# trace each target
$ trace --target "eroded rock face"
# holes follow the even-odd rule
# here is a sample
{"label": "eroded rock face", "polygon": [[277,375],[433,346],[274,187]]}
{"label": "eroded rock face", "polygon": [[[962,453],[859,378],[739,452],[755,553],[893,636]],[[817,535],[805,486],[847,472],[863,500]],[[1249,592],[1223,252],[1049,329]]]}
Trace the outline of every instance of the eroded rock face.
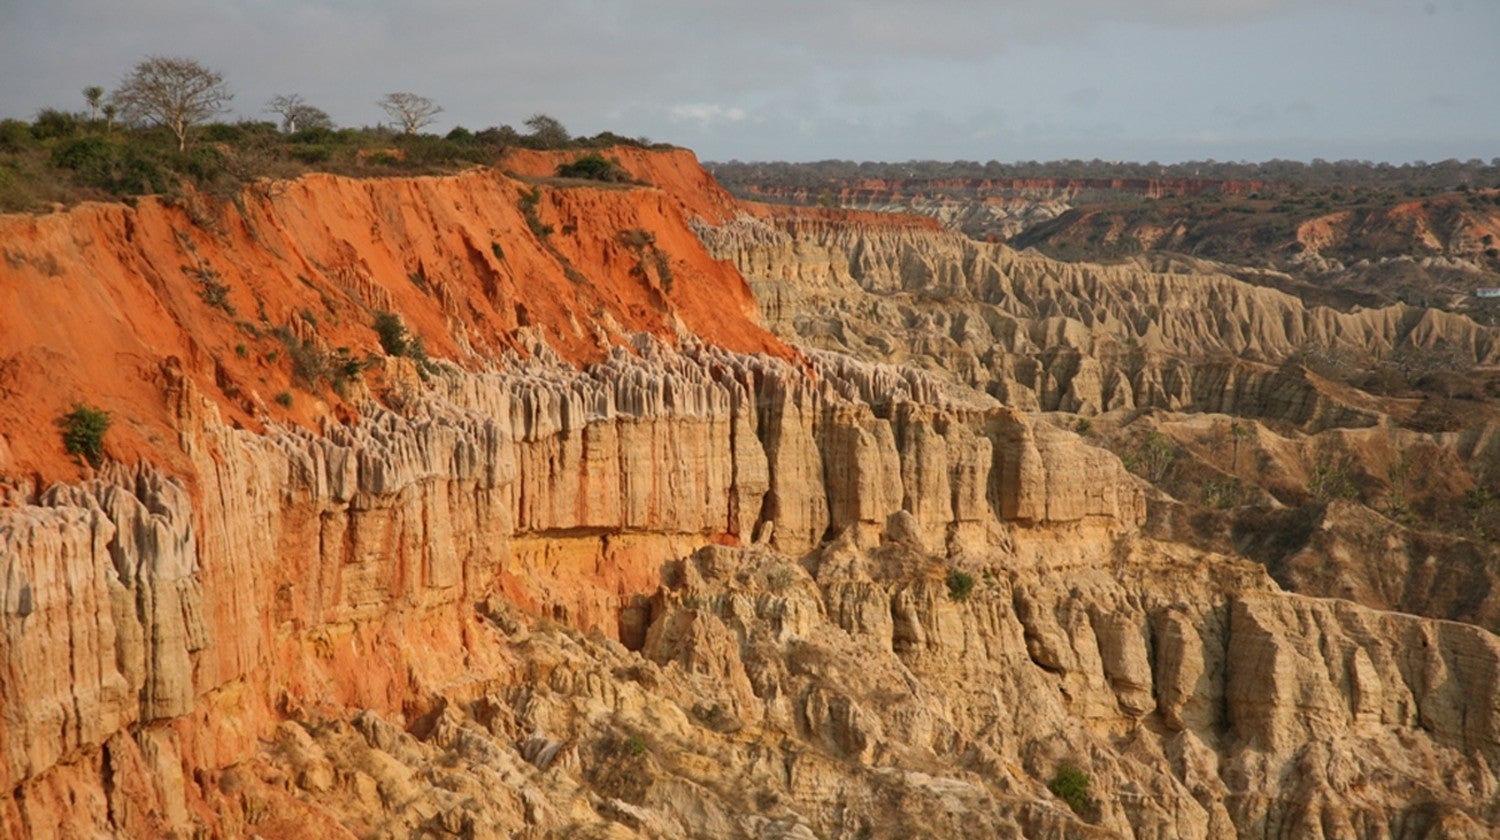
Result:
{"label": "eroded rock face", "polygon": [[1139,265],[1106,266],[1064,262],[981,242],[902,217],[849,219],[788,208],[755,208],[731,222],[697,227],[713,254],[734,262],[751,282],[768,325],[790,339],[817,347],[938,369],[1017,408],[1092,414],[1123,408],[1213,411],[1290,422],[1309,429],[1373,425],[1380,412],[1283,361],[1310,350],[1346,352],[1359,358],[1380,359],[1398,353],[1456,353],[1454,364],[1493,364],[1500,354],[1496,332],[1455,314],[1400,305],[1351,313],[1306,306],[1290,295],[1212,272],[1156,272]]}
{"label": "eroded rock face", "polygon": [[[407,308],[441,360],[384,359],[379,390],[361,380],[337,402],[275,415],[227,386],[275,372],[212,335],[189,287],[142,279],[177,259],[161,206],[134,217],[143,251],[100,233],[130,226],[96,207],[83,229],[140,274],[81,286],[109,301],[150,287],[153,311],[177,313],[152,334],[182,355],[139,362],[127,453],[154,441],[172,454],[165,465],[112,463],[46,490],[7,472],[0,499],[0,837],[146,836],[911,837],[1493,836],[1499,648],[1486,630],[1281,594],[1258,565],[1142,536],[1144,492],[1114,456],[1027,414],[1024,394],[1151,393],[1144,379],[1062,354],[1036,369],[995,355],[986,369],[1036,372],[1010,405],[919,369],[785,347],[744,316],[743,282],[689,237],[683,214],[732,226],[722,194],[679,200],[662,190],[566,192],[536,199],[549,219],[585,232],[564,244],[485,242],[521,221],[516,182],[472,176],[415,185],[326,183],[321,213],[290,223],[273,251],[236,269],[242,297],[285,281],[305,296],[338,281],[353,298],[325,303],[329,334],[365,340],[367,308]],[[783,263],[776,229],[753,224],[727,241],[800,281],[784,297],[852,282],[907,293],[909,280],[967,294],[1009,296],[1036,311],[1025,330],[992,315],[952,322],[956,335],[1013,335],[1033,348],[1082,346],[1121,324],[1077,289],[1128,298],[1170,286],[1109,286],[1106,270],[1028,279],[1022,256],[1001,273],[944,264],[903,234],[853,257],[819,246]],[[640,223],[681,270],[673,290],[645,271],[616,234]],[[1155,299],[1164,326],[1131,333],[1166,343],[1232,322]],[[514,291],[529,265],[551,290],[598,313],[588,324],[554,299],[524,310]],[[0,453],[10,464],[43,465],[55,439],[5,432]],[[1322,315],[1222,337],[1227,347],[1270,347]],[[1088,774],[1088,795],[1075,812],[1046,788],[1065,763]],[[194,238],[204,264],[229,265],[249,229]],[[38,265],[54,221],[27,223],[21,263]],[[1396,326],[1334,321],[1326,335],[1405,336]],[[884,358],[938,359],[949,345],[889,343]],[[297,202],[255,204],[259,224],[301,218]],[[61,285],[82,283],[78,242],[60,248]],[[1317,419],[1330,409],[1295,395],[1281,411]],[[401,247],[421,253],[422,286],[402,275]],[[1163,394],[1204,387],[1152,367]],[[677,154],[664,171],[676,185],[702,174]],[[110,338],[136,353],[143,339],[121,326]],[[465,235],[427,239],[438,216]],[[710,334],[723,298],[726,337]]]}
{"label": "eroded rock face", "polygon": [[[1017,533],[1014,548],[966,557],[956,565],[979,579],[971,593],[957,601],[943,580],[953,563],[892,540],[862,550],[847,535],[796,563],[763,548],[710,547],[669,565],[649,607],[650,627],[638,652],[567,629],[531,626],[499,600],[486,605],[486,643],[507,647],[517,667],[486,679],[477,697],[441,701],[425,719],[406,728],[370,711],[318,722],[283,723],[271,748],[234,770],[233,792],[220,801],[232,819],[261,833],[316,818],[380,836],[439,830],[467,836],[992,837],[1428,836],[1483,837],[1493,830],[1496,643],[1485,631],[1282,594],[1253,567],[1145,541],[1073,534],[1061,551],[1056,535]],[[1076,815],[1044,787],[1064,762],[1088,774],[1088,801]],[[1113,550],[1113,567],[1098,564],[1100,550]]]}
{"label": "eroded rock face", "polygon": [[[367,405],[363,422],[313,433],[286,427],[264,436],[228,429],[185,380],[178,405],[203,498],[195,508],[189,488],[146,467],[107,470],[91,485],[57,488],[3,514],[7,656],[17,677],[5,683],[4,776],[13,791],[11,816],[36,830],[26,794],[66,768],[86,773],[70,756],[95,755],[96,772],[117,772],[106,743],[116,732],[210,721],[230,687],[246,708],[242,732],[224,737],[196,731],[189,742],[201,752],[156,761],[196,766],[244,752],[278,713],[299,717],[365,707],[400,715],[504,659],[500,649],[478,651],[472,602],[497,589],[535,612],[613,637],[630,596],[654,590],[662,563],[709,539],[748,542],[756,532],[779,551],[799,554],[816,546],[826,531],[848,531],[857,544],[874,544],[891,513],[910,510],[914,529],[936,545],[981,544],[1009,520],[1133,531],[1144,511],[1139,492],[1113,459],[982,398],[950,399],[934,381],[916,372],[819,357],[809,373],[780,361],[705,348],[678,352],[647,340],[583,371],[542,361],[500,374],[445,373],[406,416]],[[1066,492],[1047,480],[1082,457],[1099,479],[1093,492]],[[179,747],[151,741],[154,756]]]}
{"label": "eroded rock face", "polygon": [[[1495,627],[1496,542],[1479,522],[1496,519],[1489,504],[1500,469],[1493,446],[1496,331],[1456,314],[1403,306],[1339,313],[1230,276],[1227,267],[1189,258],[1140,259],[1108,266],[1064,262],[966,239],[925,220],[798,208],[748,206],[738,219],[697,228],[714,253],[733,261],[750,277],[768,324],[793,340],[859,356],[913,365],[984,390],[1014,409],[1051,412],[1050,422],[1072,429],[1099,429],[1096,439],[1123,455],[1167,494],[1151,527],[1157,535],[1257,557],[1295,591]],[[1281,508],[1326,504],[1336,494],[1362,503],[1287,517]],[[1009,471],[1034,470],[1025,441],[1013,438]],[[1177,464],[1148,466],[1153,438]],[[1314,484],[1332,473],[1348,478],[1337,493]],[[1052,488],[1063,494],[1079,490],[1065,478]],[[1279,527],[1317,519],[1319,527]]]}

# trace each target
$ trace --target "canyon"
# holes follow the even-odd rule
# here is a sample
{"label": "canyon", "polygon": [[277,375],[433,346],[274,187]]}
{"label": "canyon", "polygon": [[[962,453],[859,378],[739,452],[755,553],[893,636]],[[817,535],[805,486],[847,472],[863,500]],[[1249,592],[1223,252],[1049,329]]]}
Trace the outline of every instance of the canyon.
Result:
{"label": "canyon", "polygon": [[1019,177],[1015,178],[913,177],[909,178],[866,178],[842,181],[816,188],[804,185],[761,184],[747,179],[736,192],[749,199],[802,206],[821,204],[850,209],[913,214],[935,218],[945,226],[982,240],[1007,240],[1040,223],[1062,216],[1077,206],[1094,202],[1118,201],[1121,196],[1152,198],[1251,194],[1267,186],[1256,180],[1229,180],[1202,178],[1080,177]]}
{"label": "canyon", "polygon": [[[1147,165],[1073,161],[1016,164],[916,161],[903,165],[827,161],[809,164],[714,164],[737,196],[787,206],[819,206],[924,216],[968,237],[1078,262],[1130,264],[1152,270],[1189,263],[1344,311],[1385,306],[1397,301],[1459,312],[1488,325],[1496,326],[1497,308],[1474,291],[1500,285],[1500,194],[1492,169],[1480,166],[1463,173],[1353,162],[1307,166],[1281,160],[1258,164]],[[1130,176],[1100,177],[1100,169],[1130,170]],[[998,177],[1006,169],[1018,170],[1015,177]],[[975,177],[975,171],[995,171],[994,176]]]}
{"label": "canyon", "polygon": [[[1486,838],[1500,829],[1500,558],[1485,518],[1447,528],[1500,479],[1500,424],[1493,412],[1500,333],[1459,314],[1403,304],[1346,311],[1317,306],[1204,261],[1070,263],[963,236],[926,217],[742,202],[721,188],[687,151],[610,150],[631,184],[554,178],[567,153],[514,151],[494,166],[442,177],[355,179],[321,175],[257,184],[230,203],[187,194],[0,220],[0,837],[1255,837]],[[80,403],[110,412],[100,463],[66,453],[56,419]],[[1065,800],[1056,781],[1082,773],[1087,793]],[[1232,506],[1208,498],[1232,485]]]}

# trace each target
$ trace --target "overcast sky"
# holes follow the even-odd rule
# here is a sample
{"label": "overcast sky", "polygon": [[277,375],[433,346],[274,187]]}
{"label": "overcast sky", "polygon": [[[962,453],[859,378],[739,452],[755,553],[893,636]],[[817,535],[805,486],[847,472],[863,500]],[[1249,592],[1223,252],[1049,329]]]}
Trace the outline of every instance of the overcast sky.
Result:
{"label": "overcast sky", "polygon": [[690,146],[705,160],[1116,159],[1173,161],[1344,158],[1401,161],[1500,157],[1500,0],[683,0],[508,2],[489,0],[0,0],[0,117],[31,118],[40,107],[84,108],[80,89],[93,83],[112,89],[135,62],[149,54],[193,57],[223,73],[234,91],[233,116],[258,118],[272,94],[298,92],[343,125],[371,125],[386,118],[373,102],[387,91],[425,94],[446,108],[434,130],[522,123],[531,113],[550,113],[579,135],[607,130]]}

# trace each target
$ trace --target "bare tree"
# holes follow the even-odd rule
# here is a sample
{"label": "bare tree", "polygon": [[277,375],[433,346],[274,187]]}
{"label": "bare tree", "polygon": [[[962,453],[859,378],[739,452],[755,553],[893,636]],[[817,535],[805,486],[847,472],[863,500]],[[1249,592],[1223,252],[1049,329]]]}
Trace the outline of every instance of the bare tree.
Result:
{"label": "bare tree", "polygon": [[432,123],[436,117],[443,109],[428,98],[410,92],[394,92],[386,95],[375,103],[399,123],[406,134],[414,134],[420,129]]}
{"label": "bare tree", "polygon": [[157,56],[151,56],[136,65],[112,95],[124,120],[165,126],[177,138],[179,151],[185,150],[188,134],[192,127],[223,111],[232,95],[219,72],[211,70],[193,59]]}
{"label": "bare tree", "polygon": [[102,101],[105,91],[103,87],[97,86],[87,86],[82,91],[90,110],[90,123],[97,121]]}
{"label": "bare tree", "polygon": [[268,102],[265,111],[282,116],[282,131],[288,133],[317,128],[332,128],[333,124],[328,114],[321,109],[306,103],[299,93],[284,95],[276,95]]}

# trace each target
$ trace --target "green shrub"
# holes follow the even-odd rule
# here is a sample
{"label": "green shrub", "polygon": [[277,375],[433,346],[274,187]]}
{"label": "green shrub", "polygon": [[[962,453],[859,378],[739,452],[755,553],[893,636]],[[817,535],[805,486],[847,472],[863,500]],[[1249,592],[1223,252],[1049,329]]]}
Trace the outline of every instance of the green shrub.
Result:
{"label": "green shrub", "polygon": [[151,149],[136,145],[129,145],[98,135],[88,135],[60,143],[53,151],[51,158],[52,165],[58,168],[73,170],[77,182],[99,188],[119,196],[165,193],[173,187],[175,179],[171,171]]}
{"label": "green shrub", "polygon": [[78,132],[79,122],[77,115],[54,108],[46,108],[39,112],[31,128],[32,136],[39,140],[68,137],[74,136]]}
{"label": "green shrub", "polygon": [[1169,438],[1160,432],[1153,430],[1146,434],[1140,445],[1138,455],[1141,472],[1152,482],[1159,483],[1164,480],[1176,456],[1175,446]]}
{"label": "green shrub", "polygon": [[352,379],[360,375],[367,365],[368,359],[364,360],[356,358],[348,347],[341,346],[335,349],[330,365],[332,369],[336,387],[341,385],[344,380]]}
{"label": "green shrub", "polygon": [[403,356],[407,354],[411,346],[410,337],[399,316],[391,312],[385,311],[378,311],[375,316],[374,327],[382,348],[390,356]]}
{"label": "green shrub", "polygon": [[89,135],[59,144],[53,150],[51,158],[54,167],[70,169],[85,175],[93,175],[101,171],[106,171],[118,163],[122,156],[120,144],[100,135]]}
{"label": "green shrub", "polygon": [[766,587],[774,592],[783,592],[795,583],[797,579],[796,572],[790,564],[778,563],[766,572]]}
{"label": "green shrub", "polygon": [[172,158],[175,170],[201,184],[211,183],[227,172],[228,161],[224,153],[215,147],[206,145],[193,147],[186,151],[177,153]]}
{"label": "green shrub", "polygon": [[142,195],[168,193],[176,184],[177,179],[168,167],[157,157],[145,149],[130,148],[126,150],[116,175],[107,183],[98,185],[117,195]]}
{"label": "green shrub", "polygon": [[658,278],[664,290],[668,293],[672,291],[674,280],[668,255],[660,249],[653,249],[653,262],[657,270]]}
{"label": "green shrub", "polygon": [[1307,490],[1314,500],[1320,503],[1325,503],[1338,499],[1355,499],[1358,495],[1358,490],[1354,480],[1351,458],[1346,457],[1336,459],[1326,453],[1317,458],[1309,475]]}
{"label": "green shrub", "polygon": [[319,126],[299,130],[285,137],[286,142],[296,144],[321,145],[340,142],[339,133],[330,128]]}
{"label": "green shrub", "polygon": [[35,145],[29,126],[26,122],[14,119],[0,120],[0,152],[20,152]]}
{"label": "green shrub", "polygon": [[298,339],[288,328],[280,327],[273,331],[273,335],[283,343],[291,360],[294,379],[309,390],[314,390],[323,382],[329,383],[342,395],[347,381],[358,376],[366,366],[364,362],[354,358],[348,347],[340,347],[331,352],[322,349],[313,341]]}
{"label": "green shrub", "polygon": [[641,228],[632,228],[619,231],[616,236],[616,242],[639,253],[646,248],[655,246],[655,238],[653,233]]}
{"label": "green shrub", "polygon": [[316,164],[328,161],[332,156],[332,147],[322,144],[308,144],[295,146],[289,150],[289,154],[294,160],[308,164]]}
{"label": "green shrub", "polygon": [[285,408],[290,408],[293,403],[293,395],[288,391],[282,391],[274,397],[275,402]]}
{"label": "green shrub", "polygon": [[581,156],[570,163],[560,165],[555,172],[558,176],[602,181],[619,182],[629,181],[629,174],[615,162],[608,159],[597,153],[590,152]]}
{"label": "green shrub", "polygon": [[487,162],[491,156],[473,143],[447,139],[431,135],[406,135],[402,134],[392,140],[404,152],[407,168],[442,167],[466,164]]}
{"label": "green shrub", "polygon": [[60,419],[65,449],[70,454],[82,457],[90,464],[97,467],[103,459],[103,438],[111,424],[111,419],[107,411],[80,403],[75,403],[72,410]]}
{"label": "green shrub", "polygon": [[626,754],[634,758],[638,758],[645,755],[647,751],[647,745],[645,740],[640,734],[633,734],[624,741],[623,747]]}
{"label": "green shrub", "polygon": [[1481,512],[1495,502],[1495,498],[1486,487],[1480,486],[1473,488],[1466,492],[1463,502],[1464,509],[1471,512]]}
{"label": "green shrub", "polygon": [[946,582],[949,592],[950,599],[956,601],[962,601],[967,599],[974,589],[975,581],[971,575],[955,569],[948,574]]}
{"label": "green shrub", "polygon": [[236,143],[242,141],[245,136],[245,129],[238,125],[218,122],[203,126],[200,136],[203,141],[211,143]]}
{"label": "green shrub", "polygon": [[553,232],[553,227],[541,221],[537,208],[540,202],[540,189],[533,188],[532,190],[523,193],[519,202],[519,206],[530,230],[540,239],[544,239]]}
{"label": "green shrub", "polygon": [[1089,794],[1090,779],[1087,773],[1068,763],[1059,766],[1053,778],[1048,784],[1049,791],[1066,803],[1075,814],[1083,815],[1090,805],[1091,800]]}
{"label": "green shrub", "polygon": [[637,256],[637,264],[634,270],[643,279],[647,277],[647,258],[655,268],[659,282],[666,292],[671,293],[673,282],[673,276],[668,254],[657,247],[654,234],[641,228],[632,228],[619,231],[616,236],[616,241],[635,252]]}
{"label": "green shrub", "polygon": [[1205,501],[1211,506],[1218,509],[1229,509],[1237,506],[1241,503],[1244,496],[1243,489],[1237,479],[1231,478],[1221,481],[1209,480],[1205,486]]}
{"label": "green shrub", "polygon": [[235,315],[235,310],[229,300],[230,286],[220,281],[218,273],[207,265],[201,265],[197,267],[183,266],[184,273],[195,276],[199,284],[199,297],[207,304],[221,310],[230,315]]}

